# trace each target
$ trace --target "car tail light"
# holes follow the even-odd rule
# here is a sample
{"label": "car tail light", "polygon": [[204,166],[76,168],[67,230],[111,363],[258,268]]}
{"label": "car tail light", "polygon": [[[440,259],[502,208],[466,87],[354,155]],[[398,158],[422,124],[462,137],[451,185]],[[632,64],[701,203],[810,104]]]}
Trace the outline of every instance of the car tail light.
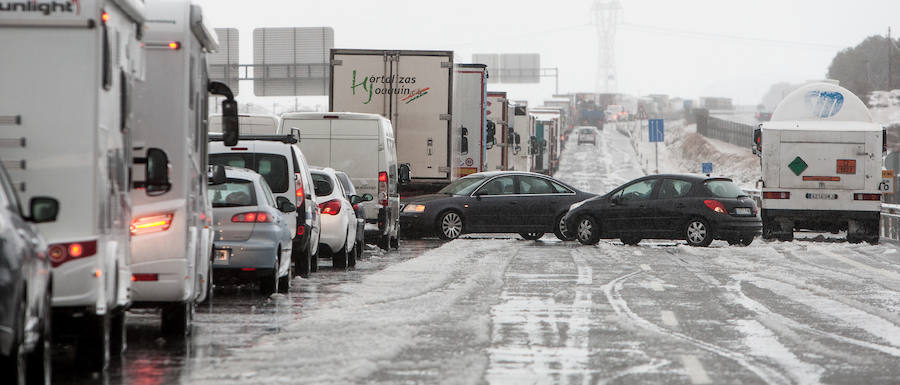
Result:
{"label": "car tail light", "polygon": [[299,225],[297,229],[297,236],[301,236],[304,235],[305,231],[305,225]]}
{"label": "car tail light", "polygon": [[790,199],[790,192],[764,192],[763,195],[763,199]]}
{"label": "car tail light", "polygon": [[716,200],[704,200],[704,204],[709,208],[717,213],[726,214],[727,212],[723,204],[720,202]]}
{"label": "car tail light", "polygon": [[321,214],[328,215],[336,215],[340,213],[342,205],[340,200],[335,199],[323,203],[319,205],[320,210]]}
{"label": "car tail light", "polygon": [[305,198],[305,193],[301,175],[302,174],[298,173],[296,174],[297,178],[297,188],[295,192],[295,195],[297,199],[297,204],[299,205]]}
{"label": "car tail light", "polygon": [[235,223],[268,223],[272,222],[272,217],[268,213],[264,212],[248,212],[244,213],[235,214],[230,220]]}
{"label": "car tail light", "polygon": [[861,193],[855,193],[854,196],[854,200],[863,201],[880,201],[881,199],[881,194]]}
{"label": "car tail light", "polygon": [[54,244],[49,246],[49,255],[52,267],[56,267],[63,264],[68,261],[80,258],[89,257],[95,255],[97,251],[97,240],[92,241],[76,242]]}
{"label": "car tail light", "polygon": [[167,214],[147,216],[134,219],[130,227],[131,234],[134,236],[166,231],[171,227],[174,215],[172,212]]}
{"label": "car tail light", "polygon": [[359,204],[354,204],[353,207],[354,211],[360,210],[359,209]]}
{"label": "car tail light", "polygon": [[378,191],[379,201],[382,206],[388,206],[388,176],[387,172],[380,172],[378,178]]}
{"label": "car tail light", "polygon": [[158,274],[154,273],[136,273],[132,275],[132,281],[135,282],[145,282],[158,281]]}

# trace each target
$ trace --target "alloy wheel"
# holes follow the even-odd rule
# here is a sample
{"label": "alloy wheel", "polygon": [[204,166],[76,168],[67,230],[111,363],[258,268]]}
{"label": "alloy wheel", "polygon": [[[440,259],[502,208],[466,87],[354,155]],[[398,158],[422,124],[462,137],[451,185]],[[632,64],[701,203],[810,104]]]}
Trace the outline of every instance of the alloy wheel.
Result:
{"label": "alloy wheel", "polygon": [[591,237],[593,229],[593,225],[591,221],[587,218],[583,218],[579,223],[578,230],[578,237],[583,240],[589,239]]}
{"label": "alloy wheel", "polygon": [[441,224],[441,229],[443,234],[445,238],[450,239],[454,239],[458,237],[461,233],[462,227],[462,221],[460,217],[457,213],[453,212],[449,212],[442,217]]}

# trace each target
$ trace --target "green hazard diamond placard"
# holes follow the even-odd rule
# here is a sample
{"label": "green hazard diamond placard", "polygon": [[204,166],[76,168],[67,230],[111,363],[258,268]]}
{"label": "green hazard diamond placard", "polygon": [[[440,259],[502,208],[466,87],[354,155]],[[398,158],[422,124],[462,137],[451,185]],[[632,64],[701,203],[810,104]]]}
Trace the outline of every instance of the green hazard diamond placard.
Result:
{"label": "green hazard diamond placard", "polygon": [[798,156],[787,166],[798,176],[804,172],[808,168],[808,164],[804,160]]}

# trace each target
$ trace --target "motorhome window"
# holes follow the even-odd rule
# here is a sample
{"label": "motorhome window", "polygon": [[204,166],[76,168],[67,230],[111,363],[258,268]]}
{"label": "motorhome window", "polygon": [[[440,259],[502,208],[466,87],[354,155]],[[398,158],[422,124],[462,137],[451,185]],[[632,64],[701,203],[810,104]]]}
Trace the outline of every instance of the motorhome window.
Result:
{"label": "motorhome window", "polygon": [[195,60],[196,61],[193,55],[190,57],[189,70],[189,106],[190,110],[194,110],[196,102],[195,100],[196,88],[195,82],[196,82],[194,74],[196,66]]}
{"label": "motorhome window", "polygon": [[210,154],[210,164],[244,168],[252,170],[262,175],[273,192],[278,194],[287,192],[289,187],[288,166],[286,158],[282,155],[272,154],[243,153],[239,154],[228,153],[224,154]]}
{"label": "motorhome window", "polygon": [[109,92],[112,86],[112,56],[109,38],[109,33],[107,25],[102,23],[102,87]]}
{"label": "motorhome window", "polygon": [[229,207],[256,206],[256,196],[252,181],[241,179],[233,179],[229,178],[225,184],[217,185],[208,187],[208,195],[213,207]]}
{"label": "motorhome window", "polygon": [[731,181],[725,180],[714,180],[705,182],[704,184],[707,188],[714,196],[722,198],[736,198],[740,196],[746,196],[746,193]]}
{"label": "motorhome window", "polygon": [[334,187],[330,178],[325,174],[312,173],[312,176],[314,188],[316,195],[321,197],[331,195],[334,190]]}
{"label": "motorhome window", "polygon": [[120,93],[121,91],[120,100],[120,131],[124,133],[127,128],[131,112],[131,84],[125,71],[120,71]]}

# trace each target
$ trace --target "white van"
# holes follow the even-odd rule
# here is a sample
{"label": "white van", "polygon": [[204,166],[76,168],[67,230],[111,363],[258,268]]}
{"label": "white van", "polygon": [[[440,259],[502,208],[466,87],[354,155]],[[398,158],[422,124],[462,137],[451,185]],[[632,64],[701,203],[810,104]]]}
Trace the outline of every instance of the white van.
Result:
{"label": "white van", "polygon": [[132,193],[133,206],[131,232],[132,299],[135,307],[161,308],[161,327],[164,333],[189,335],[195,304],[206,300],[211,286],[211,271],[212,239],[211,230],[212,210],[207,194],[208,134],[207,124],[208,88],[225,95],[227,101],[234,103],[231,93],[223,83],[210,88],[205,55],[218,49],[214,31],[207,27],[200,7],[187,0],[164,1],[148,0],[144,39],[147,58],[146,81],[135,86],[135,128],[133,138],[134,152],[139,153],[148,147],[158,147],[170,154],[171,190],[165,194],[150,196],[139,191]]}
{"label": "white van", "polygon": [[[0,147],[11,177],[23,199],[46,195],[58,196],[61,209],[57,222],[38,225],[50,245],[49,254],[53,268],[53,287],[54,333],[57,340],[69,337],[76,339],[77,357],[85,368],[101,370],[107,365],[111,351],[124,349],[125,311],[131,304],[130,289],[132,276],[129,267],[131,209],[131,190],[136,185],[146,193],[158,193],[167,189],[166,154],[157,148],[147,149],[146,156],[135,160],[144,164],[144,180],[135,173],[136,184],[132,186],[129,171],[132,164],[131,133],[134,127],[130,113],[133,84],[144,79],[144,53],[138,32],[145,21],[144,2],[140,0],[82,1],[61,1],[38,0],[26,2],[30,7],[7,7],[0,12],[0,86]],[[45,8],[49,12],[33,12]]]}
{"label": "white van", "polygon": [[874,123],[866,106],[850,91],[835,84],[813,83],[800,88],[788,95],[774,111],[771,121],[761,124],[754,134],[754,151],[761,155],[762,179],[762,202],[763,238],[791,241],[795,230],[846,231],[848,241],[878,243],[882,193],[879,189],[886,141],[883,127]]}
{"label": "white van", "polygon": [[371,194],[375,197],[374,201],[361,203],[366,217],[365,233],[367,241],[376,243],[385,250],[398,247],[400,201],[399,184],[409,182],[409,165],[398,165],[393,128],[390,121],[376,114],[343,113],[290,113],[282,115],[279,133],[283,134],[298,130],[300,138],[299,146],[311,165],[331,168],[344,171],[351,177],[358,194]]}
{"label": "white van", "polygon": [[[251,114],[240,114],[239,119],[240,132],[244,135],[274,135],[278,131],[279,125],[279,118],[271,115]],[[222,114],[210,114],[209,132],[214,133],[222,133]]]}

